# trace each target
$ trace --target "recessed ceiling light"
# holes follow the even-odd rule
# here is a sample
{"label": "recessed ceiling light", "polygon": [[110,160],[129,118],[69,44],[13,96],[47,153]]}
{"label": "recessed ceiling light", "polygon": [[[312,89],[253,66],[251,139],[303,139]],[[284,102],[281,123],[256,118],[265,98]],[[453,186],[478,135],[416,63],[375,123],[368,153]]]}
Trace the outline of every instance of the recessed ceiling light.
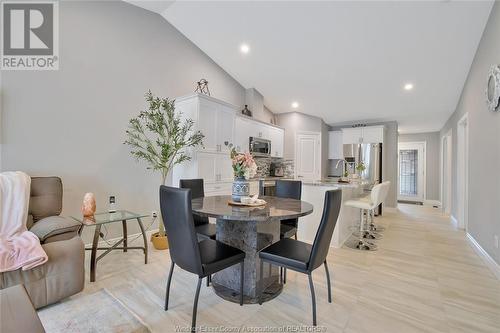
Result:
{"label": "recessed ceiling light", "polygon": [[297,102],[292,102],[291,107],[295,109],[297,109],[299,107],[299,103]]}
{"label": "recessed ceiling light", "polygon": [[250,49],[248,45],[246,44],[241,44],[240,49],[240,51],[244,54],[245,54],[249,53]]}
{"label": "recessed ceiling light", "polygon": [[411,83],[407,83],[404,85],[404,89],[408,91],[413,89],[414,87],[415,86]]}

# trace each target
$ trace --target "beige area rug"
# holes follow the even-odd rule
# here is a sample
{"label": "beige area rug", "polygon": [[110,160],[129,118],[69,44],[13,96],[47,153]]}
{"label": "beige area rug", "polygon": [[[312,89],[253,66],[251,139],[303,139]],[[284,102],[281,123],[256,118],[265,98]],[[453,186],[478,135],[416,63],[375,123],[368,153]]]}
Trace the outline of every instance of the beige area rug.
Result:
{"label": "beige area rug", "polygon": [[78,332],[86,333],[90,332],[137,333],[147,333],[151,331],[130,311],[117,299],[105,289],[101,289],[95,293],[70,299],[39,310],[38,314],[47,333]]}

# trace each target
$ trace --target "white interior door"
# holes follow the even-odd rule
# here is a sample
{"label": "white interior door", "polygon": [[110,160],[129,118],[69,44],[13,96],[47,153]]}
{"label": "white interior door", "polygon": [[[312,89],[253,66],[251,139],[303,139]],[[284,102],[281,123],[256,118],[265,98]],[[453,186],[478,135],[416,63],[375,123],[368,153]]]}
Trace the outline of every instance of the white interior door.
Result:
{"label": "white interior door", "polygon": [[296,169],[296,177],[301,179],[314,180],[319,180],[321,172],[320,173],[321,157],[320,153],[321,151],[321,137],[320,133],[298,133],[296,137],[296,159],[295,163]]}
{"label": "white interior door", "polygon": [[398,148],[398,200],[421,202],[425,201],[425,142],[409,142],[407,143],[399,143]]}

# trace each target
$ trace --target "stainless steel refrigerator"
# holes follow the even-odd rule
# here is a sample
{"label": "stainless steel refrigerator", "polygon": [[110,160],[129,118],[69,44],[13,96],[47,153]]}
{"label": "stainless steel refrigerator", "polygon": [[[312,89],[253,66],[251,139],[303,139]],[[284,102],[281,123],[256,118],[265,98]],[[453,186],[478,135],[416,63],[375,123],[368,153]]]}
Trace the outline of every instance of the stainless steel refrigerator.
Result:
{"label": "stainless steel refrigerator", "polygon": [[366,168],[360,175],[364,179],[369,181],[373,185],[375,185],[382,182],[382,143],[375,143],[373,144],[344,144],[343,149],[345,159],[349,162],[350,172],[354,172],[356,166],[361,162],[363,162]]}

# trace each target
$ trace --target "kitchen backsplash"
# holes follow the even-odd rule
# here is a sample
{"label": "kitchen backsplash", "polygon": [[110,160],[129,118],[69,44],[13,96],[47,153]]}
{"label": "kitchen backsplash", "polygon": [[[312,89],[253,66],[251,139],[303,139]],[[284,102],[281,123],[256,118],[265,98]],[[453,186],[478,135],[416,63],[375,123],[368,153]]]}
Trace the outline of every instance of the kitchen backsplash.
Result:
{"label": "kitchen backsplash", "polygon": [[255,159],[257,166],[257,174],[255,178],[262,178],[270,176],[270,166],[272,162],[278,162],[282,163],[284,170],[284,177],[289,178],[294,178],[294,161],[281,158],[267,157],[259,157]]}

